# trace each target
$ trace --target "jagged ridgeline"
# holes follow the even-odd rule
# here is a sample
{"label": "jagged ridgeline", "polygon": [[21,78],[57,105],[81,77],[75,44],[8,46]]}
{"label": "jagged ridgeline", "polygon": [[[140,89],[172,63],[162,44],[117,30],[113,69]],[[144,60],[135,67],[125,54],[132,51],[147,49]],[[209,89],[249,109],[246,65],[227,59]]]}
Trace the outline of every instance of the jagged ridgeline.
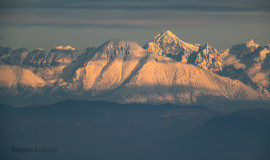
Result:
{"label": "jagged ridgeline", "polygon": [[243,44],[239,44],[234,46],[230,49],[219,51],[208,44],[203,45],[187,43],[180,39],[170,31],[165,31],[155,37],[142,47],[135,42],[119,39],[113,39],[106,42],[98,48],[88,48],[82,51],[70,46],[59,46],[52,49],[48,52],[40,48],[30,52],[25,48],[21,48],[14,50],[0,46],[0,85],[1,103],[16,105],[22,105],[50,103],[70,98],[92,100],[102,100],[111,101],[119,103],[136,103],[159,104],[170,103],[183,105],[198,104],[208,106],[217,110],[223,109],[234,110],[247,107],[252,108],[261,106],[268,107],[270,99],[269,94],[270,87],[269,83],[270,67],[270,45],[262,46],[251,40]]}

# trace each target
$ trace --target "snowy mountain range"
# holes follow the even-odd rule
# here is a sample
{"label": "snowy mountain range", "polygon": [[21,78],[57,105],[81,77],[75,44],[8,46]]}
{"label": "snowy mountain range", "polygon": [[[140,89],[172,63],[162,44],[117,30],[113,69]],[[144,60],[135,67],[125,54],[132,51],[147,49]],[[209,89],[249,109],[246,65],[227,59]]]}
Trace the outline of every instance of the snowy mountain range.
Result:
{"label": "snowy mountain range", "polygon": [[1,103],[5,103],[13,105],[39,104],[50,103],[71,98],[93,100],[102,100],[111,101],[119,103],[139,103],[158,104],[169,103],[185,105],[196,104],[205,105],[217,110],[224,109],[232,110],[233,105],[237,109],[243,107],[265,106],[269,106],[270,98],[269,92],[270,88],[269,77],[270,79],[270,45],[261,46],[252,40],[243,44],[236,45],[229,49],[219,51],[208,44],[203,45],[197,44],[190,44],[180,39],[170,31],[167,30],[156,36],[150,41],[142,47],[135,42],[119,39],[113,39],[106,42],[98,48],[87,48],[84,52],[70,46],[59,46],[52,49],[48,52],[40,48],[30,52],[25,48],[21,48],[14,50],[7,47],[0,47],[0,93]]}

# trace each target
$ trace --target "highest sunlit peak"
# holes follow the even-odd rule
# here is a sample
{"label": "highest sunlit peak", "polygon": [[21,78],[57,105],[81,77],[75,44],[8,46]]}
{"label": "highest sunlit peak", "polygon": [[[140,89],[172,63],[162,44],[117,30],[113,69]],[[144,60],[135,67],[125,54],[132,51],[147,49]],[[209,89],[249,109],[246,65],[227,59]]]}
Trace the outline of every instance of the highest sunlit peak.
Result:
{"label": "highest sunlit peak", "polygon": [[246,43],[254,43],[254,41],[255,40],[251,39]]}
{"label": "highest sunlit peak", "polygon": [[157,35],[157,37],[156,35],[152,41],[156,42],[161,41],[171,42],[172,41],[177,41],[180,39],[169,30],[167,30],[165,31],[160,34]]}
{"label": "highest sunlit peak", "polygon": [[164,34],[169,35],[175,35],[169,30],[167,30],[162,33],[164,36]]}

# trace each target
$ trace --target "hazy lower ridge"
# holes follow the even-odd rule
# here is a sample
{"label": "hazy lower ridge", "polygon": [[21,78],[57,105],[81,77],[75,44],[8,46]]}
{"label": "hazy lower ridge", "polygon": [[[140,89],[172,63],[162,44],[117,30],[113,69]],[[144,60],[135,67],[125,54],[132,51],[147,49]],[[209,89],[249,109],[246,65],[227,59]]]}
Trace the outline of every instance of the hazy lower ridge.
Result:
{"label": "hazy lower ridge", "polygon": [[[0,105],[0,134],[1,140],[0,151],[1,159],[29,160],[34,159],[99,159],[103,160],[140,159],[178,159],[199,160],[232,159],[230,160],[249,159],[254,159],[267,160],[270,156],[269,152],[270,144],[270,110],[244,110],[228,114],[212,111],[202,106],[197,106],[183,107],[170,104],[166,104],[158,106],[143,104],[120,104],[101,101],[88,102],[88,101],[69,100],[51,105],[41,106],[33,106],[21,108],[15,108],[4,105]],[[11,152],[12,146],[22,147],[49,146],[58,147],[60,152],[54,153],[17,153]]]}

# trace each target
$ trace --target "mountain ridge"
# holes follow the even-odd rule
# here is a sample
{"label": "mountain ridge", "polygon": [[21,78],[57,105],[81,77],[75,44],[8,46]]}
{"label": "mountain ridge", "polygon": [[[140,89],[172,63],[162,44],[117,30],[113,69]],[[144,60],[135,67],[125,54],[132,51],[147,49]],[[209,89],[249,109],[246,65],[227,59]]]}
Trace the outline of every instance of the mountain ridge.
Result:
{"label": "mountain ridge", "polygon": [[[112,39],[106,42],[98,48],[89,48],[84,51],[80,51],[70,46],[60,46],[56,47],[49,52],[39,49],[33,51],[29,53],[26,49],[21,49],[21,55],[18,51],[14,52],[9,49],[1,47],[0,60],[1,64],[0,73],[7,76],[6,69],[10,69],[9,73],[14,73],[18,70],[22,70],[32,75],[21,75],[15,79],[26,79],[30,82],[31,77],[36,76],[42,81],[43,86],[37,84],[33,85],[27,85],[33,88],[29,93],[35,96],[52,97],[50,95],[55,95],[61,99],[65,99],[65,96],[86,99],[106,100],[121,103],[155,103],[159,104],[168,103],[187,105],[193,105],[200,104],[213,106],[220,103],[225,106],[231,103],[258,101],[269,103],[269,80],[270,70],[266,63],[269,61],[269,51],[266,47],[260,46],[252,40],[246,43],[234,46],[230,49],[222,51],[218,51],[213,47],[208,44],[204,45],[192,44],[187,43],[181,40],[170,31],[166,31],[156,36],[143,47],[132,41],[117,39]],[[8,77],[0,79],[1,88],[4,90],[3,94],[11,89],[16,90],[18,94],[23,93],[25,83],[20,81],[13,83],[14,79]],[[16,60],[16,66],[14,61],[8,61],[8,59]],[[17,87],[18,83],[21,87]]]}

